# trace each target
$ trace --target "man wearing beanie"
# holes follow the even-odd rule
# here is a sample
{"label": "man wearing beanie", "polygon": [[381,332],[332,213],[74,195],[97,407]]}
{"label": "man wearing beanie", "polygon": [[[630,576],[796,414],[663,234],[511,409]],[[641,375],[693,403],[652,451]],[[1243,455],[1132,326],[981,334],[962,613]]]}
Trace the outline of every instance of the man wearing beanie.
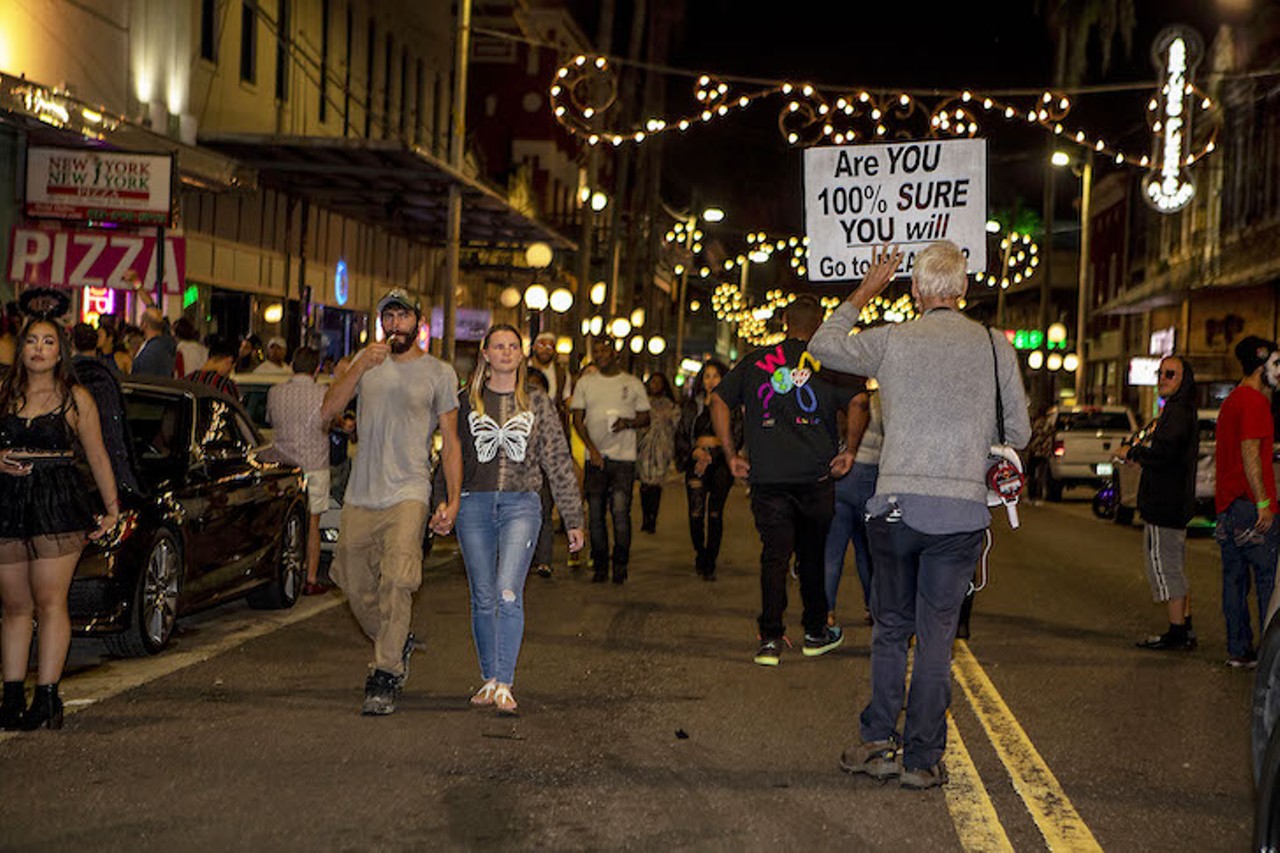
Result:
{"label": "man wearing beanie", "polygon": [[1272,465],[1274,426],[1269,396],[1275,389],[1276,376],[1267,364],[1277,350],[1277,343],[1250,335],[1238,343],[1234,351],[1243,368],[1243,379],[1223,403],[1217,421],[1215,458],[1216,464],[1215,503],[1217,514],[1216,537],[1221,550],[1223,567],[1223,608],[1227,631],[1228,665],[1234,668],[1256,667],[1248,599],[1251,568],[1259,609],[1260,631],[1265,628],[1265,609],[1273,592],[1280,541],[1280,525],[1275,524],[1276,484]]}

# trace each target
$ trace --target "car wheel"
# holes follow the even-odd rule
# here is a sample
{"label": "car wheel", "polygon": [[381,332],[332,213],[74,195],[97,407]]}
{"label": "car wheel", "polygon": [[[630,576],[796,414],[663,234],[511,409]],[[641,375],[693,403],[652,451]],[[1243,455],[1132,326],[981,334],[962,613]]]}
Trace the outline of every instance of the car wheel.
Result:
{"label": "car wheel", "polygon": [[1260,783],[1264,761],[1275,730],[1280,729],[1277,723],[1280,719],[1280,618],[1273,618],[1265,633],[1259,648],[1259,659],[1254,682],[1252,728],[1251,732],[1253,764],[1255,781]]}
{"label": "car wheel", "polygon": [[1280,727],[1274,727],[1260,770],[1260,777],[1257,784],[1254,836],[1254,850],[1272,852],[1280,850]]}
{"label": "car wheel", "polygon": [[162,530],[154,538],[143,569],[139,575],[134,594],[132,607],[133,615],[128,630],[104,638],[109,653],[122,657],[140,657],[154,654],[162,650],[170,641],[176,622],[180,587],[181,563],[178,545],[171,534]]}
{"label": "car wheel", "polygon": [[1049,501],[1054,502],[1061,502],[1063,495],[1063,486],[1062,482],[1057,480],[1050,476],[1046,484],[1046,496]]}
{"label": "car wheel", "polygon": [[306,579],[307,517],[302,511],[295,509],[289,514],[281,537],[276,575],[271,581],[249,593],[246,600],[254,609],[289,609],[296,603]]}

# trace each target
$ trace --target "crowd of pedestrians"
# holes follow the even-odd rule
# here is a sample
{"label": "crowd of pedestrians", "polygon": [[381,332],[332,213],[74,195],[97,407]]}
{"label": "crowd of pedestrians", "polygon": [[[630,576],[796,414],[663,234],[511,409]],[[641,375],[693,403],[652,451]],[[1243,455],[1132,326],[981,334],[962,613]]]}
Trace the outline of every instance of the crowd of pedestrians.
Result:
{"label": "crowd of pedestrians", "polygon": [[[456,533],[469,584],[472,632],[482,683],[469,702],[516,714],[515,675],[524,633],[524,592],[529,573],[552,578],[556,533],[567,537],[570,562],[587,549],[594,582],[626,583],[631,572],[632,495],[639,491],[641,533],[656,535],[665,485],[683,475],[694,574],[715,582],[734,480],[745,481],[760,547],[757,665],[778,666],[787,652],[788,576],[798,579],[803,656],[823,656],[846,639],[836,605],[871,627],[871,694],[842,768],[919,789],[942,784],[953,639],[967,635],[967,609],[990,526],[988,469],[996,446],[1021,448],[1034,498],[1042,491],[1054,433],[1043,412],[1033,429],[1016,355],[1006,338],[963,316],[966,259],[955,245],[941,241],[916,254],[910,285],[921,315],[909,324],[856,330],[862,308],[885,289],[903,262],[900,252],[885,246],[843,305],[828,317],[815,297],[800,295],[784,309],[784,341],[746,353],[733,367],[711,357],[680,391],[660,372],[642,379],[625,371],[615,339],[596,335],[581,373],[565,369],[552,334],[537,335],[527,348],[518,328],[496,324],[485,333],[470,380],[415,345],[423,314],[415,296],[394,288],[376,306],[384,337],[337,365],[309,345],[288,353],[284,339],[201,340],[189,319],[168,323],[147,297],[137,329],[111,321],[63,327],[57,294],[30,290],[23,329],[0,344],[0,504],[0,585],[4,689],[0,729],[59,725],[58,686],[70,634],[65,598],[81,548],[117,523],[119,492],[138,492],[119,378],[129,374],[188,378],[238,398],[232,374],[275,375],[265,411],[274,432],[274,453],[304,472],[309,515],[305,594],[330,590],[319,569],[320,518],[336,494],[343,502],[332,572],[373,650],[360,711],[373,717],[393,713],[419,642],[410,631],[412,596],[421,583],[424,536]],[[1215,495],[1229,664],[1246,668],[1257,660],[1247,595],[1256,591],[1259,626],[1276,607],[1275,576],[1280,529],[1274,522],[1273,393],[1280,382],[1280,354],[1272,341],[1248,336],[1235,347],[1243,377],[1218,414]],[[1166,608],[1168,628],[1137,645],[1159,651],[1196,648],[1186,567],[1186,526],[1194,511],[1198,437],[1195,375],[1188,359],[1169,355],[1160,364],[1157,391],[1165,403],[1157,426],[1123,455],[1142,469],[1137,505],[1144,519],[1143,556],[1152,597]],[[77,444],[89,462],[102,505],[92,505],[70,481]],[[39,632],[37,693],[29,706],[22,690],[33,623]],[[839,597],[851,544],[860,591]],[[432,436],[439,431],[440,456],[432,460]],[[908,647],[916,651],[908,681]]]}

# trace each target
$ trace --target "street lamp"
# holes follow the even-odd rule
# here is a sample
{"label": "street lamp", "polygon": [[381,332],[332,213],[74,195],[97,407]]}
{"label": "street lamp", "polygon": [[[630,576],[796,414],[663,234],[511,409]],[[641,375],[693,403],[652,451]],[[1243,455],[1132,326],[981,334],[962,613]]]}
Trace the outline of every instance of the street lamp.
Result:
{"label": "street lamp", "polygon": [[574,299],[572,292],[565,288],[558,288],[549,295],[549,305],[552,310],[559,314],[563,314],[569,311],[573,307]]}
{"label": "street lamp", "polygon": [[[1090,217],[1093,164],[1093,149],[1086,149],[1079,173],[1081,180],[1081,196],[1080,215],[1081,227],[1078,272],[1076,356],[1074,368],[1076,401],[1080,405],[1086,402],[1086,378],[1085,339],[1087,335],[1087,315],[1089,299],[1088,286],[1088,272],[1090,245]],[[1071,159],[1065,152],[1055,151],[1052,161],[1055,165],[1068,165]],[[1059,163],[1059,154],[1064,159]]]}

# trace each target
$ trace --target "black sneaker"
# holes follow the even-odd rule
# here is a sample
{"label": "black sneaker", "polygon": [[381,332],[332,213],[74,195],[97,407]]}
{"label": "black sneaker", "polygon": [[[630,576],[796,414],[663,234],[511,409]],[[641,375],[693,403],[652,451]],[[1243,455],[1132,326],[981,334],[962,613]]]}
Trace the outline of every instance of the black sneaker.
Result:
{"label": "black sneaker", "polygon": [[613,570],[613,575],[612,579],[613,583],[619,585],[624,584],[628,576],[628,572],[626,566],[618,567],[615,566]]}
{"label": "black sneaker", "polygon": [[398,677],[384,670],[376,669],[366,678],[365,696],[360,715],[369,716],[380,716],[392,714],[396,709],[395,703]]}
{"label": "black sneaker", "polygon": [[1171,630],[1159,635],[1154,635],[1136,642],[1137,648],[1160,651],[1190,651],[1197,648],[1198,642],[1194,635],[1184,632],[1175,632]]}
{"label": "black sneaker", "polygon": [[763,640],[758,650],[753,659],[754,663],[764,666],[777,666],[780,661],[780,654],[783,643],[783,638],[772,638]]}
{"label": "black sneaker", "polygon": [[825,626],[821,633],[815,635],[806,632],[804,636],[803,655],[808,656],[818,656],[826,653],[838,647],[843,641],[842,629],[838,626]]}
{"label": "black sneaker", "polygon": [[592,576],[591,581],[593,583],[603,583],[608,581],[608,575],[607,571],[595,571]]}

